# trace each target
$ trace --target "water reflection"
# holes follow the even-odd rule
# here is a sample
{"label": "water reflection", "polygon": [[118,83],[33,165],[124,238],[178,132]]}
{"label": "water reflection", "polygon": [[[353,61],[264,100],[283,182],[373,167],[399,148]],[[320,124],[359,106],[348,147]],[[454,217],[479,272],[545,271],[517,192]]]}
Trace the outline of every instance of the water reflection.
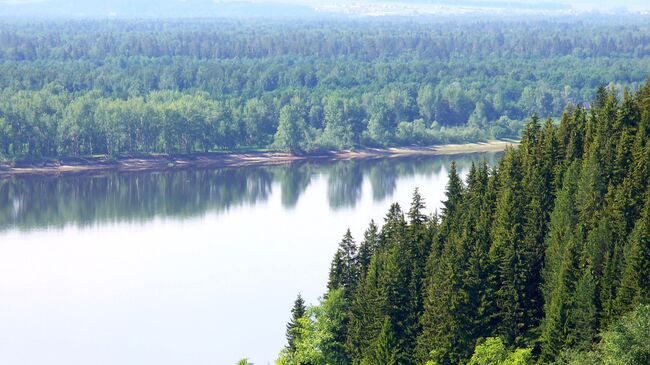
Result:
{"label": "water reflection", "polygon": [[[100,175],[20,176],[0,179],[0,230],[60,227],[71,224],[82,226],[107,222],[143,222],[159,217],[187,218],[211,212],[222,212],[236,206],[256,204],[267,200],[274,189],[280,189],[282,206],[286,209],[293,208],[314,178],[323,177],[327,182],[327,198],[330,209],[353,208],[361,198],[364,179],[369,179],[373,200],[378,201],[390,196],[394,191],[399,177],[436,174],[455,160],[462,170],[478,159],[477,155],[455,155],[451,156],[429,156],[313,163],[309,162],[279,166],[198,170],[186,170],[149,173],[108,173]],[[494,162],[498,154],[493,153],[481,155],[490,163]]]}

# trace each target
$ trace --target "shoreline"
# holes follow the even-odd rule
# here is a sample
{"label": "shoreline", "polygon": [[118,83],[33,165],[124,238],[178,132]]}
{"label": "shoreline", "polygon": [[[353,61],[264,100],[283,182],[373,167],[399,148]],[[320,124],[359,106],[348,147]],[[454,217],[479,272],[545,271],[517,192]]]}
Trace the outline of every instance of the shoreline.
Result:
{"label": "shoreline", "polygon": [[133,172],[142,171],[156,171],[187,168],[216,168],[275,165],[284,164],[300,161],[330,161],[377,158],[388,158],[412,156],[447,155],[468,153],[495,152],[504,151],[508,146],[517,145],[518,141],[504,140],[491,140],[493,141],[461,144],[450,144],[422,147],[365,148],[357,150],[347,150],[324,153],[299,155],[281,152],[221,153],[201,153],[185,155],[144,155],[136,157],[125,157],[110,161],[107,157],[74,158],[51,161],[36,162],[17,167],[6,164],[0,166],[0,177],[34,174],[55,174],[81,172],[94,172],[119,171]]}

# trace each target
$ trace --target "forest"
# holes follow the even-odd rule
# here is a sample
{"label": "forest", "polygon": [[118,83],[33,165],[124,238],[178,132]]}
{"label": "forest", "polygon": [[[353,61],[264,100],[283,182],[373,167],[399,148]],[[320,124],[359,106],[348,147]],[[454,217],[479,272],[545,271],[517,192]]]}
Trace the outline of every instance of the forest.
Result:
{"label": "forest", "polygon": [[566,105],[589,108],[600,84],[637,91],[650,71],[650,34],[648,24],[638,20],[575,22],[561,21],[409,21],[401,20],[298,21],[294,22],[237,20],[2,20],[0,24],[0,159],[10,161],[98,155],[116,156],[139,153],[184,153],[266,149],[299,153],[370,146],[421,145],[519,137],[526,117],[537,113],[559,118]]}
{"label": "forest", "polygon": [[583,365],[611,364],[644,365],[650,363],[650,128],[650,80],[634,94],[625,91],[621,97],[604,87],[597,90],[592,108],[567,107],[557,124],[550,117],[543,122],[535,115],[526,122],[519,147],[508,149],[496,164],[476,163],[463,181],[452,163],[442,211],[425,214],[425,200],[416,189],[407,212],[397,204],[391,205],[381,226],[372,221],[358,244],[347,230],[331,262],[327,291],[318,304],[308,306],[299,295],[294,304],[286,331],[287,344],[278,357],[277,364],[469,364],[473,365],[530,364],[560,364]]}

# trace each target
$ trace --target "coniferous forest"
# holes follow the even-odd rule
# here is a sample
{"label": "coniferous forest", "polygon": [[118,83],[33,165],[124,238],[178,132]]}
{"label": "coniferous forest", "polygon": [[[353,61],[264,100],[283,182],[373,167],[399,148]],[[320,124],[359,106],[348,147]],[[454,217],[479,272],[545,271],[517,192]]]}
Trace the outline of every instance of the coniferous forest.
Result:
{"label": "coniferous forest", "polygon": [[[190,353],[197,363],[224,363],[252,339],[242,329],[256,328],[260,359],[275,351],[275,321],[285,312],[259,311],[259,301],[293,299],[295,272],[319,275],[306,254],[296,260],[294,243],[336,241],[323,233],[336,221],[357,230],[351,217],[371,219],[375,206],[416,185],[398,191],[398,176],[437,181],[443,165],[450,166],[442,209],[431,212],[428,198],[415,189],[409,207],[392,204],[381,222],[371,220],[361,238],[344,232],[331,261],[326,291],[316,304],[298,294],[286,325],[286,343],[277,356],[278,365],[650,365],[650,10],[604,16],[569,6],[559,14],[530,8],[554,6],[533,1],[460,0],[456,15],[391,16],[391,9],[402,1],[366,1],[385,15],[270,18],[154,18],[112,13],[103,17],[13,17],[0,13],[0,240],[0,266],[7,265],[0,290],[6,302],[0,314],[8,355],[0,351],[0,363],[40,363],[49,356],[67,364],[87,364],[90,358],[106,357],[105,362],[186,363]],[[433,156],[442,150],[410,148],[393,153],[388,147],[475,142],[503,138],[515,144],[489,162],[466,154],[467,175],[462,158]],[[225,169],[219,161],[264,150]],[[172,170],[145,174],[147,160],[170,160],[151,169]],[[3,9],[41,1],[0,0]],[[438,11],[445,1],[422,0],[414,2]],[[175,161],[199,160],[210,152],[215,159],[196,166]],[[328,154],[358,148],[387,148],[382,151]],[[498,8],[521,7],[511,14],[494,14]],[[133,160],[131,168],[120,170],[125,159]],[[182,8],[196,1],[173,1]],[[287,157],[268,162],[263,155]],[[97,171],[85,168],[96,160]],[[256,166],[284,162],[286,166]]]}
{"label": "coniferous forest", "polygon": [[102,154],[179,153],[265,149],[301,152],[323,149],[344,149],[359,146],[424,145],[520,136],[524,119],[534,113],[559,117],[566,105],[581,105],[595,98],[599,84],[638,89],[650,72],[650,40],[647,23],[642,20],[546,21],[400,20],[295,21],[249,20],[134,20],[122,19],[36,20],[4,19],[0,24],[0,160],[38,159]]}
{"label": "coniferous forest", "polygon": [[416,189],[407,210],[393,203],[380,226],[372,221],[358,244],[347,230],[332,260],[327,292],[319,304],[307,307],[299,295],[287,328],[287,346],[279,354],[278,364],[536,364],[649,364],[650,358],[650,81],[635,94],[624,92],[622,96],[600,87],[591,108],[567,108],[558,122],[533,116],[526,123],[519,146],[507,150],[495,167],[482,163],[473,166],[464,182],[451,164],[443,209],[430,215],[425,215],[425,201]]}

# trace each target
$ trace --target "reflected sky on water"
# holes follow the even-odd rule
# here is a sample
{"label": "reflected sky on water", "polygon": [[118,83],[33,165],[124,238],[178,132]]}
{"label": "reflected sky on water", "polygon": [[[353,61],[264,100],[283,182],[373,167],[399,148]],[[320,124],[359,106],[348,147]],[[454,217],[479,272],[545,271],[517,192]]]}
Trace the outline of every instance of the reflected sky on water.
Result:
{"label": "reflected sky on water", "polygon": [[239,358],[248,357],[257,364],[271,363],[285,342],[284,331],[294,297],[299,291],[312,303],[325,291],[329,262],[344,231],[349,227],[358,239],[372,218],[381,223],[390,203],[397,200],[407,211],[413,189],[418,186],[427,202],[429,212],[441,206],[450,163],[455,160],[464,175],[473,161],[495,162],[497,154],[490,154],[393,158],[231,169],[169,171],[150,173],[110,173],[99,175],[25,176],[0,179],[0,364],[234,364]]}

